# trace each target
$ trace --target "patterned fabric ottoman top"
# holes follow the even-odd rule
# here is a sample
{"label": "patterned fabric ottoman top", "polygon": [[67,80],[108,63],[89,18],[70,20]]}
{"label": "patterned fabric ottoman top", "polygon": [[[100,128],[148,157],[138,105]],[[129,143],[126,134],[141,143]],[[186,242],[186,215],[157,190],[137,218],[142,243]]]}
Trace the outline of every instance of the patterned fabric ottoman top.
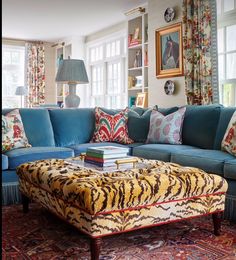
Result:
{"label": "patterned fabric ottoman top", "polygon": [[63,160],[59,159],[53,159],[49,160],[42,160],[24,164],[18,167],[17,172],[21,180],[27,182],[80,209],[91,215],[102,214],[126,209],[139,208],[160,203],[164,203],[170,201],[182,201],[185,199],[208,196],[210,194],[224,194],[227,190],[227,183],[222,177],[215,175],[206,173],[200,169],[189,167],[183,167],[179,165],[171,163],[167,163],[155,160],[151,160],[139,159],[139,163],[146,163],[148,167],[140,169],[132,169],[124,171],[106,172],[98,172],[88,169],[67,163]]}

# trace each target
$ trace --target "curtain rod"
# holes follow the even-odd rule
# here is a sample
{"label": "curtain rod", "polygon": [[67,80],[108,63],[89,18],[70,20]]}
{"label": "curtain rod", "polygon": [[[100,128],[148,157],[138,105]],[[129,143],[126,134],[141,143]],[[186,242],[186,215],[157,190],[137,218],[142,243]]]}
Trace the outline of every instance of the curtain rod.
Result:
{"label": "curtain rod", "polygon": [[30,43],[47,43],[49,42],[39,41],[27,40],[12,38],[2,38],[2,40],[11,41],[15,41],[27,43],[27,42]]}

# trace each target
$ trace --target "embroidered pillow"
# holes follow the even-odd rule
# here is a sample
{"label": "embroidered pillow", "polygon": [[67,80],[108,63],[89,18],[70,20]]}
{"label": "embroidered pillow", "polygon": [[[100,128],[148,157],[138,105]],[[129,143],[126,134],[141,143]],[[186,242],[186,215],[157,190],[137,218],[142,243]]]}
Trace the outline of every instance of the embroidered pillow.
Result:
{"label": "embroidered pillow", "polygon": [[236,111],[235,111],[229,123],[225,134],[221,144],[222,150],[226,151],[231,154],[235,156],[236,156]]}
{"label": "embroidered pillow", "polygon": [[5,152],[13,149],[25,147],[31,147],[26,136],[20,114],[18,109],[17,109],[10,112],[5,115],[2,115],[2,151]]}
{"label": "embroidered pillow", "polygon": [[182,107],[184,108],[181,108],[177,111],[172,113],[165,116],[164,115],[157,111],[153,110],[150,117],[150,124],[149,131],[146,143],[159,143],[178,144],[182,144],[182,128],[184,116],[186,109],[186,107]]}
{"label": "embroidered pillow", "polygon": [[120,112],[113,115],[111,115],[105,112],[100,108],[96,106],[95,111],[95,131],[92,140],[92,142],[115,142],[124,144],[128,144],[133,143],[133,140],[129,138],[128,133],[127,120],[128,122],[128,108],[125,109]]}

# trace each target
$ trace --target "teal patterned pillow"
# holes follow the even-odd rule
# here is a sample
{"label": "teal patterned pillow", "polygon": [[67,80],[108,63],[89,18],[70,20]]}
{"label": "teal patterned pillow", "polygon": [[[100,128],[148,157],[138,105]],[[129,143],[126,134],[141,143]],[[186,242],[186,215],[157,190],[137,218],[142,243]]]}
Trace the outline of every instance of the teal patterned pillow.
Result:
{"label": "teal patterned pillow", "polygon": [[149,131],[146,143],[159,143],[178,144],[182,144],[182,129],[183,121],[186,109],[184,106],[177,111],[165,116],[159,112],[155,110],[152,111],[150,118],[150,124]]}

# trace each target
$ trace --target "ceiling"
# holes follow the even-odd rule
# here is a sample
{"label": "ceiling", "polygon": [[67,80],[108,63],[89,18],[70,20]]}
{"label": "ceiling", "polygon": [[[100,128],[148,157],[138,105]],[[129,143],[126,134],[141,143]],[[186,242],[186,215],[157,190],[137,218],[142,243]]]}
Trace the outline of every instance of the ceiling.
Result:
{"label": "ceiling", "polygon": [[110,26],[126,20],[125,12],[131,9],[139,6],[145,4],[148,0],[2,0],[2,38],[9,38],[29,40],[37,40],[53,42],[57,41],[66,37],[75,36],[86,36]]}

